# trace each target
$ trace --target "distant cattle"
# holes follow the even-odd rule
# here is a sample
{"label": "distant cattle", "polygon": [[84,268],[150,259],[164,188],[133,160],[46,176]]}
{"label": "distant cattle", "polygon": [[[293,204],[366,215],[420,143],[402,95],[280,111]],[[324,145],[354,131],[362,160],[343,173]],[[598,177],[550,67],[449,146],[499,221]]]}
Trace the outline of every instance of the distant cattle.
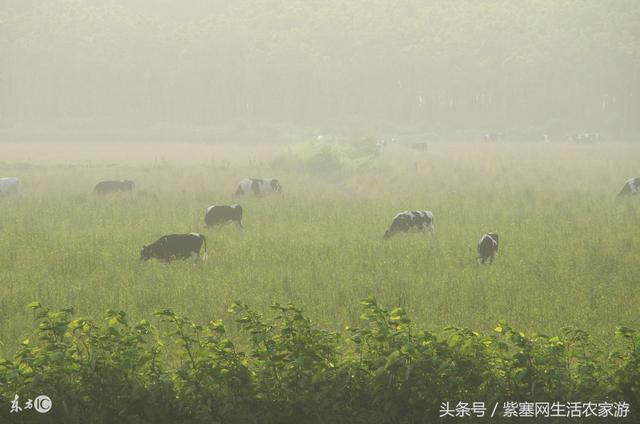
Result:
{"label": "distant cattle", "polygon": [[501,132],[498,132],[494,133],[486,133],[483,137],[483,141],[486,142],[493,142],[504,141],[505,137],[505,134]]}
{"label": "distant cattle", "polygon": [[116,181],[104,181],[100,182],[95,186],[94,191],[95,194],[103,195],[118,192],[130,192],[134,190],[135,185],[133,181],[129,180],[118,180]]}
{"label": "distant cattle", "polygon": [[420,231],[428,231],[433,235],[435,231],[433,216],[432,211],[405,211],[397,214],[394,218],[389,229],[384,233],[384,238],[387,239],[399,232],[407,232],[413,229]]}
{"label": "distant cattle", "polygon": [[487,263],[492,264],[495,260],[499,246],[499,236],[495,233],[485,233],[480,239],[478,243],[478,258],[479,263],[483,264]]}
{"label": "distant cattle", "polygon": [[0,197],[16,195],[19,189],[20,181],[17,177],[5,177],[0,179]]}
{"label": "distant cattle", "polygon": [[278,193],[282,192],[282,187],[280,183],[277,179],[244,178],[239,184],[235,193],[237,195],[242,195],[251,193],[255,195],[259,195],[273,193]]}
{"label": "distant cattle", "polygon": [[234,223],[239,230],[244,228],[242,224],[243,210],[241,206],[237,204],[232,205],[215,205],[208,207],[205,216],[205,223],[207,226],[222,225],[220,224]]}
{"label": "distant cattle", "polygon": [[154,258],[167,262],[174,259],[183,259],[192,258],[195,264],[199,260],[201,247],[204,243],[205,258],[207,249],[205,236],[197,233],[192,233],[188,234],[175,234],[163,236],[155,242],[142,248],[140,258],[145,261]]}
{"label": "distant cattle", "polygon": [[577,134],[573,134],[568,137],[568,140],[577,143],[581,144],[594,143],[600,141],[600,134],[598,133],[581,133]]}
{"label": "distant cattle", "polygon": [[428,149],[428,144],[425,142],[419,142],[417,143],[412,143],[410,146],[412,149],[422,151],[427,151]]}
{"label": "distant cattle", "polygon": [[625,182],[621,191],[619,192],[618,197],[630,195],[637,194],[640,192],[640,177],[639,177],[629,179]]}

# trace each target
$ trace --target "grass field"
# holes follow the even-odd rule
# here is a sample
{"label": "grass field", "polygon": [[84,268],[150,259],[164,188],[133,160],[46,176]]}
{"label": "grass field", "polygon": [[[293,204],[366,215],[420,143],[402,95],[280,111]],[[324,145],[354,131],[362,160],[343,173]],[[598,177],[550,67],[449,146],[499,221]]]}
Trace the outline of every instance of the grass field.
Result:
{"label": "grass field", "polygon": [[[20,197],[0,199],[0,352],[11,351],[33,326],[33,317],[24,306],[35,299],[52,308],[74,306],[78,314],[98,318],[108,308],[125,310],[133,319],[150,318],[155,309],[173,307],[201,323],[215,317],[226,318],[232,332],[235,328],[225,309],[236,298],[261,311],[275,301],[296,303],[323,327],[337,330],[358,322],[360,298],[373,295],[386,306],[403,306],[419,325],[436,330],[450,323],[490,331],[500,318],[523,330],[554,333],[567,324],[577,326],[608,342],[617,323],[640,328],[640,197],[616,202],[615,196],[626,179],[636,175],[640,147],[628,144],[575,145],[571,144],[432,144],[428,152],[415,151],[397,144],[376,157],[336,148],[320,153],[309,145],[238,146],[209,144],[58,145],[44,144],[3,144],[0,176],[18,176],[22,182]],[[208,261],[196,266],[187,261],[167,264],[139,261],[139,248],[166,233],[201,231],[208,239]],[[436,238],[415,234],[399,235],[386,242],[381,239],[395,212],[427,208],[435,213]],[[246,230],[243,235],[230,226],[214,229],[204,228],[204,211],[208,205],[239,202],[244,208]],[[280,178],[285,196],[233,198],[236,182],[247,176]],[[495,266],[480,267],[475,261],[477,239],[487,230],[500,233],[501,249]],[[96,197],[90,191],[98,180],[123,178],[136,181],[137,194]]]}

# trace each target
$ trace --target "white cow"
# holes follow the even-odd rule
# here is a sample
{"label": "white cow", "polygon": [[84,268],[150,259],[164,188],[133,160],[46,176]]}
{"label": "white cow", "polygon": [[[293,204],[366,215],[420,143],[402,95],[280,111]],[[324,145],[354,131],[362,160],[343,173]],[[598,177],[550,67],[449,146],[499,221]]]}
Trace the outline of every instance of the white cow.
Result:
{"label": "white cow", "polygon": [[408,232],[413,229],[426,232],[427,230],[432,236],[435,234],[434,217],[432,211],[405,211],[399,213],[394,217],[391,225],[384,235],[384,239],[387,239],[399,232]]}
{"label": "white cow", "polygon": [[239,184],[235,193],[237,195],[251,194],[257,195],[275,193],[282,193],[282,187],[280,183],[277,179],[246,178],[239,183]]}
{"label": "white cow", "polygon": [[640,191],[640,177],[636,177],[638,178],[631,178],[626,181],[625,182],[623,187],[621,191],[619,192],[618,197],[622,196],[638,194]]}
{"label": "white cow", "polygon": [[9,196],[16,195],[18,192],[20,182],[18,178],[14,177],[6,177],[4,178],[0,178],[0,196]]}

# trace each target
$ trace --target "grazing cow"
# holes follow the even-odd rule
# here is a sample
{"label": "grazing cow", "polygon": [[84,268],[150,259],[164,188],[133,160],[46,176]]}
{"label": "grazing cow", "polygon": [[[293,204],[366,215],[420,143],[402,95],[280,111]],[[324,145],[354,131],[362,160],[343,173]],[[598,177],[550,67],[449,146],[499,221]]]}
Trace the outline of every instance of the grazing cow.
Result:
{"label": "grazing cow", "polygon": [[478,243],[478,256],[477,260],[482,264],[488,263],[492,265],[495,260],[499,246],[499,236],[495,233],[485,233],[480,239]]}
{"label": "grazing cow", "polygon": [[640,177],[639,177],[629,179],[625,182],[621,191],[619,192],[618,197],[636,194],[640,192]]}
{"label": "grazing cow", "polygon": [[16,195],[18,191],[20,183],[19,179],[15,177],[6,177],[4,178],[0,178],[0,197]]}
{"label": "grazing cow", "polygon": [[195,264],[200,258],[199,252],[204,243],[205,259],[207,250],[206,239],[203,235],[196,233],[189,234],[175,234],[163,236],[155,242],[149,245],[142,247],[140,258],[145,261],[154,258],[167,262],[174,259],[186,259],[191,257]]}
{"label": "grazing cow", "polygon": [[241,206],[237,204],[232,205],[214,205],[207,208],[205,219],[205,225],[210,226],[224,224],[233,222],[239,230],[244,229],[242,222],[243,210]]}
{"label": "grazing cow", "polygon": [[117,192],[130,192],[134,190],[135,185],[133,181],[129,180],[121,180],[117,181],[104,181],[100,182],[95,186],[94,191],[95,194],[103,195],[112,193]]}
{"label": "grazing cow", "polygon": [[419,231],[429,231],[433,236],[435,229],[433,219],[433,213],[430,211],[405,211],[397,214],[394,218],[391,225],[384,235],[384,239],[388,239],[396,233],[399,232],[407,232],[412,229],[415,229]]}
{"label": "grazing cow", "polygon": [[483,141],[488,142],[493,142],[504,141],[505,137],[505,134],[501,132],[498,132],[494,133],[486,133],[483,138]]}
{"label": "grazing cow", "polygon": [[237,195],[243,195],[248,193],[252,193],[256,195],[274,193],[282,193],[282,187],[280,183],[277,179],[244,178],[239,184],[237,189],[235,193]]}

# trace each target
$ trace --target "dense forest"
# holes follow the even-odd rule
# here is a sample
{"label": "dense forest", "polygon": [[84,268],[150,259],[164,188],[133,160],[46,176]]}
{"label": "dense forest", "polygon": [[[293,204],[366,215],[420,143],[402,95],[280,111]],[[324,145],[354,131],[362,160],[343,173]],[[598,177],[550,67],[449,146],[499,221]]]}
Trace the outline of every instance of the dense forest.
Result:
{"label": "dense forest", "polygon": [[3,119],[28,120],[79,118],[135,119],[152,121],[221,122],[232,120],[287,122],[303,125],[344,121],[385,121],[425,128],[535,128],[550,132],[575,130],[610,131],[636,130],[640,124],[637,113],[640,109],[640,2],[632,0],[576,1],[537,0],[509,1],[350,1],[338,0],[204,1],[183,2],[130,0],[82,1],[28,1],[5,0],[0,10],[0,112]]}

